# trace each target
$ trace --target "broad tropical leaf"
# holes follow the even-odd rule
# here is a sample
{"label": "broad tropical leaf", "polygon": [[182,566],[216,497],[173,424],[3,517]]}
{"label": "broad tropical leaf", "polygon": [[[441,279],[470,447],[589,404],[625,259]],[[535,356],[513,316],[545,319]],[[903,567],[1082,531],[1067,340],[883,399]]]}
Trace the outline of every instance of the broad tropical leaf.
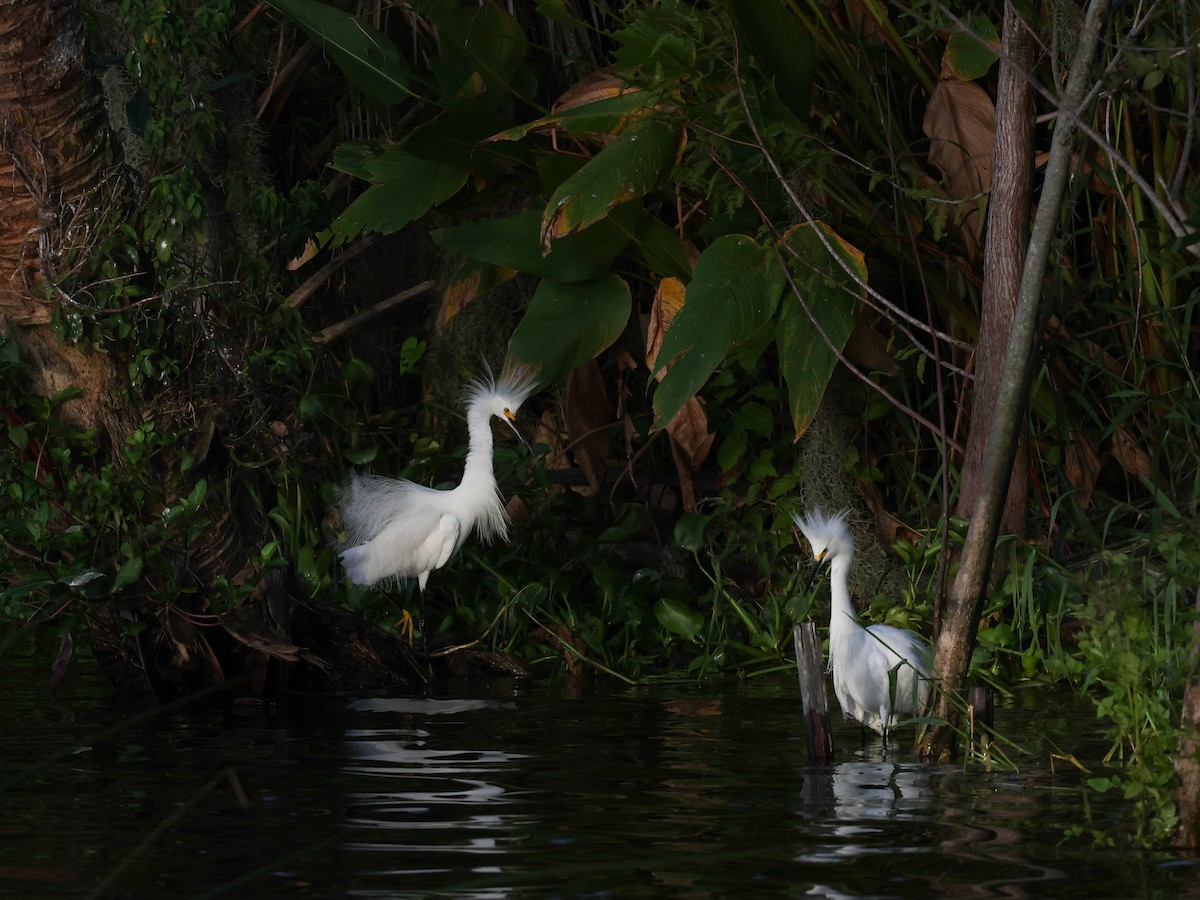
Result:
{"label": "broad tropical leaf", "polygon": [[678,156],[682,145],[682,133],[678,125],[657,121],[637,125],[625,131],[574,174],[560,184],[547,204],[542,223],[543,247],[549,251],[556,240],[563,236],[587,227],[605,217],[611,209],[628,201],[641,198],[655,187]]}
{"label": "broad tropical leaf", "polygon": [[336,246],[365,232],[393,233],[426,213],[429,209],[453,196],[462,188],[468,174],[465,169],[432,162],[413,156],[397,148],[391,148],[381,156],[362,163],[373,179],[378,182],[357,198],[330,226],[331,243]]}
{"label": "broad tropical leaf", "polygon": [[313,0],[267,0],[268,4],[286,15],[322,46],[354,86],[365,95],[385,106],[395,104],[408,97],[417,96],[408,88],[414,76],[406,60],[390,39],[359,16]]}
{"label": "broad tropical leaf", "polygon": [[[865,283],[867,275],[863,254],[822,223],[820,236],[811,226],[801,225],[787,234],[783,240],[795,253],[794,280],[805,303],[789,292],[781,301],[776,336],[781,369],[789,391],[789,406],[796,434],[803,435],[816,412],[838,359],[830,343],[841,352],[853,330],[857,304],[863,290],[842,267],[843,263]],[[839,259],[834,259],[824,242],[834,249]]]}
{"label": "broad tropical leaf", "polygon": [[562,282],[587,281],[608,272],[611,264],[633,237],[641,213],[636,204],[628,204],[589,228],[556,242],[550,253],[542,255],[540,216],[538,210],[529,210],[509,217],[478,222],[432,231],[431,236],[440,246],[472,258]]}
{"label": "broad tropical leaf", "polygon": [[442,55],[430,61],[430,66],[436,73],[445,103],[457,110],[493,110],[512,102],[517,73],[526,55],[526,38],[519,24],[508,12],[495,3],[456,7],[431,4],[426,7],[432,22],[437,25]]}
{"label": "broad tropical leaf", "polygon": [[457,269],[444,289],[435,325],[440,330],[472,300],[512,278],[517,274],[514,269],[498,266],[489,263],[469,259]]}
{"label": "broad tropical leaf", "polygon": [[746,2],[742,0],[728,0],[725,4],[743,45],[747,47],[757,61],[759,69],[774,89],[779,98],[800,121],[808,121],[814,57],[812,41],[804,24],[792,13],[787,4],[775,2]]}
{"label": "broad tropical leaf", "polygon": [[728,235],[717,239],[698,258],[692,279],[687,288],[684,306],[671,322],[659,350],[655,364],[659,369],[672,364],[655,393],[656,428],[670,421],[683,404],[700,389],[731,350],[768,323],[775,312],[784,282],[784,275],[772,250],[743,235]]}
{"label": "broad tropical leaf", "polygon": [[610,346],[620,335],[629,319],[632,303],[628,285],[619,277],[610,273],[590,281],[565,283],[544,279],[536,290],[524,317],[511,338],[506,365],[518,364],[537,368],[541,385],[550,384]]}

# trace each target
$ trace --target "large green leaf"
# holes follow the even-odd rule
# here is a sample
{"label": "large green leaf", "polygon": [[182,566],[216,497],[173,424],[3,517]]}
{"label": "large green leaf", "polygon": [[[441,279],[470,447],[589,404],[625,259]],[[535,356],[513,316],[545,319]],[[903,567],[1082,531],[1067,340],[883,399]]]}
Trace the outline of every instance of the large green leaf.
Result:
{"label": "large green leaf", "polygon": [[[816,412],[838,359],[830,344],[842,351],[852,331],[861,287],[850,277],[843,264],[865,283],[867,272],[863,254],[822,224],[819,233],[805,224],[790,232],[784,239],[795,252],[794,280],[804,301],[789,293],[782,301],[777,325],[776,338],[782,372],[788,388],[790,409],[796,435],[803,434]],[[838,255],[835,260],[825,243]]]}
{"label": "large green leaf", "polygon": [[[963,80],[976,80],[984,77],[998,58],[998,51],[1000,47],[1000,38],[994,25],[984,14],[976,13],[970,16],[970,24],[973,34],[955,32],[949,39],[943,62],[955,76]],[[987,42],[981,43],[979,38]]]}
{"label": "large green leaf", "polygon": [[330,226],[331,243],[336,246],[365,232],[393,233],[423,215],[432,207],[450,198],[461,189],[467,178],[467,170],[456,166],[448,166],[415,157],[399,148],[392,147],[379,156],[362,162],[362,166],[376,183],[356,199]]}
{"label": "large green leaf", "polygon": [[802,121],[808,120],[814,58],[812,42],[806,27],[784,2],[746,2],[742,0],[726,0],[724,5],[730,15],[741,43],[753,56],[761,72],[790,111]]}
{"label": "large green leaf", "polygon": [[659,368],[676,359],[655,393],[656,427],[669,422],[688,399],[698,391],[736,345],[746,340],[770,321],[776,309],[784,282],[784,275],[772,250],[743,235],[728,235],[717,239],[698,258],[682,309],[676,314],[667,331],[657,357]]}
{"label": "large green leaf", "polygon": [[540,225],[541,215],[537,210],[529,210],[509,217],[478,222],[433,231],[430,236],[442,247],[476,259],[562,282],[586,281],[607,272],[613,261],[631,240],[641,214],[638,204],[629,204],[613,211],[611,215],[589,228],[555,242],[550,253],[543,256]]}
{"label": "large green leaf", "polygon": [[406,98],[417,96],[408,88],[414,76],[404,57],[388,37],[359,16],[313,0],[267,0],[268,4],[286,15],[322,46],[354,86],[365,95],[384,105],[392,105]]}
{"label": "large green leaf", "polygon": [[658,84],[686,80],[696,73],[696,45],[691,37],[666,31],[657,17],[656,4],[646,4],[627,25],[613,36],[621,46],[612,55],[623,69],[639,69]]}
{"label": "large green leaf", "polygon": [[574,174],[561,183],[548,201],[542,223],[543,241],[548,248],[561,237],[586,227],[605,217],[611,209],[630,200],[644,196],[656,186],[675,160],[680,150],[682,133],[678,125],[660,121],[652,121],[636,125],[625,131]]}
{"label": "large green leaf", "polygon": [[526,53],[526,38],[519,24],[507,11],[492,2],[475,5],[432,4],[425,8],[436,27],[442,55],[430,60],[429,66],[437,75],[445,104],[461,111],[494,110],[512,100],[515,77]]}
{"label": "large green leaf", "polygon": [[507,364],[520,364],[538,369],[540,385],[550,384],[607,348],[620,336],[629,318],[632,304],[628,285],[619,277],[610,273],[590,281],[570,283],[543,280],[538,287],[522,320],[510,340]]}
{"label": "large green leaf", "polygon": [[691,277],[692,267],[682,240],[677,230],[657,219],[646,217],[639,223],[635,238],[636,252],[646,266],[654,273],[660,276],[671,276],[685,280]]}

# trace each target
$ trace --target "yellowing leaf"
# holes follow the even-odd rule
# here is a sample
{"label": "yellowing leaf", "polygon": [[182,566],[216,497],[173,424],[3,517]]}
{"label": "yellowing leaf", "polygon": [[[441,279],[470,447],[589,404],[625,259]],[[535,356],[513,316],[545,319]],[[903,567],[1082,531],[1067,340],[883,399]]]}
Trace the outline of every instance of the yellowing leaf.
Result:
{"label": "yellowing leaf", "polygon": [[659,282],[651,308],[646,340],[646,364],[660,382],[665,372],[665,366],[662,371],[656,370],[655,363],[665,334],[678,311],[683,307],[685,300],[686,288],[683,282],[677,278],[667,277]]}

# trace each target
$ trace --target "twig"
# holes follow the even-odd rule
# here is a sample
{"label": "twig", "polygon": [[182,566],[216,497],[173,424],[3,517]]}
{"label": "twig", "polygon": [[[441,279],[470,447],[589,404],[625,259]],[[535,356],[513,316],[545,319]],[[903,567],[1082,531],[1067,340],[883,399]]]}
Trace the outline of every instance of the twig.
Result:
{"label": "twig", "polygon": [[330,343],[353,332],[409,299],[436,287],[435,281],[428,280],[392,296],[340,322],[325,328],[313,337],[313,343],[321,345]]}
{"label": "twig", "polygon": [[296,309],[304,303],[334,274],[373,245],[376,239],[375,235],[370,235],[360,240],[347,250],[333,258],[292,292],[282,304],[282,308],[292,310]]}

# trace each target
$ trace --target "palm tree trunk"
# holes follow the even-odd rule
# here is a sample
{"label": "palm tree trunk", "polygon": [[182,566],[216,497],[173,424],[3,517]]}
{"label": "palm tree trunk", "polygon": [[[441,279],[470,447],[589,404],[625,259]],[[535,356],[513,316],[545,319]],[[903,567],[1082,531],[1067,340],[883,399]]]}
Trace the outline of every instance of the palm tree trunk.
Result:
{"label": "palm tree trunk", "polygon": [[123,422],[132,421],[118,397],[115,371],[107,355],[85,354],[59,341],[50,323],[60,300],[55,293],[56,273],[89,232],[89,220],[99,205],[95,200],[109,157],[108,133],[100,88],[87,69],[82,15],[76,0],[11,0],[0,5],[0,330],[16,344],[32,375],[31,392],[49,397],[69,386],[80,388],[82,395],[64,406],[63,415],[78,427],[100,429],[116,442],[124,438]]}

